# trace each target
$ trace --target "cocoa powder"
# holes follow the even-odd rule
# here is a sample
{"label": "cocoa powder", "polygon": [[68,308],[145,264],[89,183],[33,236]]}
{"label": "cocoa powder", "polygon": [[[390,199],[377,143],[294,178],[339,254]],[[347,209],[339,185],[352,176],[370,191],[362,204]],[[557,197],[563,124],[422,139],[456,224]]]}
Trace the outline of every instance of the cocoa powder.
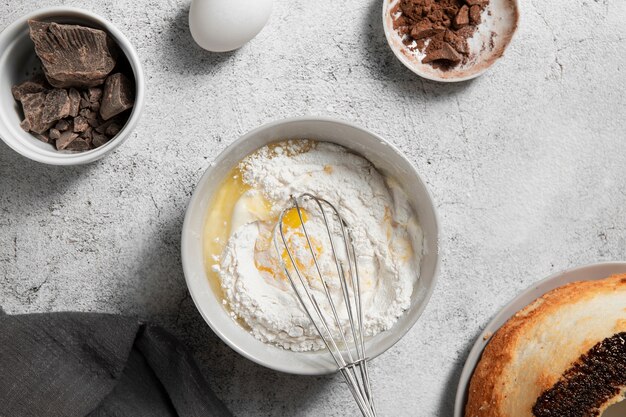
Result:
{"label": "cocoa powder", "polygon": [[473,36],[477,27],[480,23],[483,10],[487,7],[489,0],[400,0],[392,11],[394,28],[402,38],[406,46],[412,49],[417,49],[425,55],[421,63],[428,63],[438,68],[447,69],[466,62],[470,57],[470,50],[467,40]]}

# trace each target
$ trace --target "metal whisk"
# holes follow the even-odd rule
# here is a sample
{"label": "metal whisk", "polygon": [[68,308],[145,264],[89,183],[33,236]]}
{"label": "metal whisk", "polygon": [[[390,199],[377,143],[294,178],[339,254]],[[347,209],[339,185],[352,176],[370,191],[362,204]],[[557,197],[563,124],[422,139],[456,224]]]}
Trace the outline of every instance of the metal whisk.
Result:
{"label": "metal whisk", "polygon": [[[298,299],[343,376],[363,416],[370,417],[377,417],[371,388],[363,332],[363,314],[361,300],[361,292],[357,260],[350,227],[339,213],[335,206],[327,201],[310,194],[306,193],[295,197],[291,196],[292,206],[283,211],[274,230],[273,241],[284,271]],[[333,300],[328,284],[328,277],[324,276],[312,239],[307,228],[303,205],[307,202],[312,202],[307,206],[320,211],[327,234],[333,260],[336,267],[343,303]],[[317,298],[311,288],[310,278],[301,270],[302,260],[298,259],[284,229],[284,217],[288,211],[295,209],[298,215],[299,227],[306,241],[304,249],[309,252],[312,258],[315,272],[313,279],[319,279],[324,296]],[[344,330],[340,317],[341,308],[345,309],[349,329]],[[286,264],[285,253],[287,254],[291,268]],[[323,306],[330,307],[330,313],[324,311]]]}

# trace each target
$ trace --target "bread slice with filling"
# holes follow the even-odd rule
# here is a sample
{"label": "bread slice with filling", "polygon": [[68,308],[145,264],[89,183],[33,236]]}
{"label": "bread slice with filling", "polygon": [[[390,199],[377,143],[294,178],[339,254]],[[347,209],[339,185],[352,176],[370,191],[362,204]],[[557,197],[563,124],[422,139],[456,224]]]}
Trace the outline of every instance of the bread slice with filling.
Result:
{"label": "bread slice with filling", "polygon": [[585,417],[600,416],[605,409],[624,398],[626,391],[626,273],[601,280],[570,283],[547,293],[516,314],[495,334],[486,347],[471,379],[465,417]]}

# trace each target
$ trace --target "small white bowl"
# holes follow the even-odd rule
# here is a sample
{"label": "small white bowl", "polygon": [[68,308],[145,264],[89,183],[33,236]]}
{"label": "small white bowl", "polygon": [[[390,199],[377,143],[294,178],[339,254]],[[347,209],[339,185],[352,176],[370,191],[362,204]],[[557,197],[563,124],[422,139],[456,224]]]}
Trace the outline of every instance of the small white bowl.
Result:
{"label": "small white bowl", "polygon": [[[462,371],[456,394],[455,402],[454,417],[464,417],[470,380],[485,348],[493,336],[511,317],[537,299],[552,290],[571,282],[581,281],[598,280],[606,278],[614,274],[626,273],[626,262],[606,262],[581,266],[563,271],[550,276],[534,284],[519,295],[503,308],[490,322],[476,340],[469,354]],[[626,401],[602,415],[603,417],[616,416],[624,416],[626,411]],[[622,411],[620,414],[618,409]]]}
{"label": "small white bowl", "polygon": [[420,277],[412,295],[411,307],[403,314],[391,329],[367,340],[368,357],[376,357],[394,345],[415,323],[424,309],[434,288],[439,263],[438,244],[438,222],[433,202],[415,167],[398,149],[377,135],[354,125],[333,119],[316,117],[303,117],[269,123],[247,133],[224,150],[207,170],[197,186],[187,209],[182,234],[182,262],[188,288],[197,308],[207,323],[220,338],[236,351],[259,364],[275,370],[294,374],[317,375],[335,372],[337,367],[326,351],[308,352],[294,352],[261,342],[240,326],[229,316],[211,287],[205,272],[205,262],[203,258],[203,230],[209,204],[214,194],[231,169],[246,156],[264,145],[284,139],[307,138],[336,143],[362,155],[369,160],[382,172],[396,179],[403,186],[413,207],[416,211],[424,233],[424,253],[421,265]]}
{"label": "small white bowl", "polygon": [[382,13],[384,32],[389,45],[396,57],[408,68],[421,77],[435,81],[446,82],[455,82],[466,81],[478,77],[486,71],[502,56],[517,29],[519,18],[519,7],[518,0],[491,0],[482,16],[482,22],[477,28],[475,35],[467,41],[474,56],[467,63],[445,70],[438,69],[429,64],[422,64],[422,58],[417,53],[410,50],[403,42],[401,37],[393,27],[392,9],[400,0],[383,0],[383,9]]}
{"label": "small white bowl", "polygon": [[[125,36],[112,24],[98,15],[85,10],[69,7],[51,7],[38,10],[17,20],[0,33],[0,138],[10,147],[24,156],[39,162],[55,165],[75,165],[89,163],[101,158],[119,146],[127,139],[137,123],[144,105],[145,85],[143,70],[138,56],[134,48]],[[31,77],[33,72],[40,70],[41,64],[34,50],[34,45],[29,36],[28,19],[76,24],[80,24],[104,30],[111,36],[127,59],[133,72],[136,88],[135,103],[128,120],[117,136],[98,148],[83,152],[70,152],[58,151],[51,145],[40,141],[19,126],[22,119],[21,105],[12,97],[11,86]]]}

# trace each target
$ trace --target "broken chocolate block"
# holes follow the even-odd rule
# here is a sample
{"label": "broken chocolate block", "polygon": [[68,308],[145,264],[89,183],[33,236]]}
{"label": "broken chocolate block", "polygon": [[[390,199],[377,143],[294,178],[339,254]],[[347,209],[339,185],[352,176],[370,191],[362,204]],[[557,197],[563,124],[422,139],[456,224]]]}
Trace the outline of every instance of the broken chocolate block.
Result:
{"label": "broken chocolate block", "polygon": [[68,130],[70,127],[70,123],[66,120],[61,120],[55,125],[55,129],[56,129],[62,132]]}
{"label": "broken chocolate block", "polygon": [[481,15],[482,11],[481,7],[477,5],[473,5],[469,10],[469,21],[472,25],[476,26],[480,24],[481,22]]}
{"label": "broken chocolate block", "polygon": [[469,47],[466,38],[463,37],[450,30],[446,30],[444,37],[444,41],[448,43],[458,52],[462,54],[469,54]]}
{"label": "broken chocolate block", "polygon": [[100,88],[93,87],[88,89],[85,95],[85,98],[91,103],[95,103],[100,101],[102,97],[102,89]]}
{"label": "broken chocolate block", "polygon": [[458,12],[454,19],[454,24],[456,28],[460,28],[469,25],[470,21],[469,14],[470,9],[467,5],[463,5],[459,11]]}
{"label": "broken chocolate block", "polygon": [[117,135],[121,129],[123,127],[118,124],[119,123],[113,122],[115,123],[111,123],[107,128],[106,127],[105,134],[111,137],[113,137]]}
{"label": "broken chocolate block", "polygon": [[70,101],[70,110],[69,115],[73,117],[77,116],[80,109],[80,101],[81,99],[80,94],[77,89],[71,88],[70,88],[68,92],[68,94]]}
{"label": "broken chocolate block", "polygon": [[28,127],[29,131],[40,134],[42,134],[50,128],[54,122],[45,122],[43,119],[43,115],[45,110],[46,92],[37,92],[39,93],[24,94],[21,101],[26,123],[21,124],[23,128]]}
{"label": "broken chocolate block", "polygon": [[429,51],[427,49],[426,55],[421,62],[426,63],[436,61],[446,61],[450,63],[455,64],[462,60],[462,56],[451,46],[447,43],[443,43],[440,48]]}
{"label": "broken chocolate block", "polygon": [[56,140],[56,146],[57,150],[65,150],[79,135],[70,130],[65,130],[67,131],[62,132],[59,139]]}
{"label": "broken chocolate block", "polygon": [[85,151],[90,149],[91,144],[90,140],[86,138],[78,137],[69,142],[65,148],[64,149],[68,151]]}
{"label": "broken chocolate block", "polygon": [[132,83],[127,77],[120,73],[116,73],[107,78],[104,87],[103,97],[100,106],[100,114],[105,121],[132,107],[134,103],[134,93]]}
{"label": "broken chocolate block", "polygon": [[84,138],[91,139],[93,134],[93,128],[90,126],[88,126],[80,135],[80,137]]}
{"label": "broken chocolate block", "polygon": [[45,143],[49,143],[51,142],[50,138],[46,135],[44,134],[40,134],[34,133],[33,136],[39,140]]}
{"label": "broken chocolate block", "polygon": [[86,131],[89,127],[90,127],[87,119],[83,116],[79,116],[75,118],[74,119],[74,126],[73,131],[78,133]]}
{"label": "broken chocolate block", "polygon": [[29,20],[30,36],[35,45],[35,50],[42,62],[45,75],[51,85],[59,88],[83,86],[88,87],[100,85],[115,66],[117,53],[113,42],[107,34],[101,30],[75,25],[69,25]]}
{"label": "broken chocolate block", "polygon": [[21,101],[23,95],[28,94],[43,92],[47,91],[51,86],[47,82],[43,76],[40,76],[13,86],[11,90],[14,98],[18,101]]}
{"label": "broken chocolate block", "polygon": [[474,6],[476,5],[482,7],[486,6],[489,2],[489,0],[465,0],[466,4],[470,6]]}
{"label": "broken chocolate block", "polygon": [[99,147],[103,145],[108,142],[111,138],[102,133],[100,133],[96,131],[95,131],[93,132],[92,133],[92,143],[95,148]]}
{"label": "broken chocolate block", "polygon": [[412,38],[416,40],[432,36],[437,34],[443,32],[443,28],[434,27],[432,23],[427,19],[421,21],[412,28],[410,33]]}
{"label": "broken chocolate block", "polygon": [[66,90],[62,89],[53,89],[47,93],[44,104],[44,108],[42,117],[42,121],[51,125],[56,122],[70,115],[71,102]]}
{"label": "broken chocolate block", "polygon": [[52,128],[49,131],[49,138],[55,140],[60,138],[61,133],[58,129]]}

